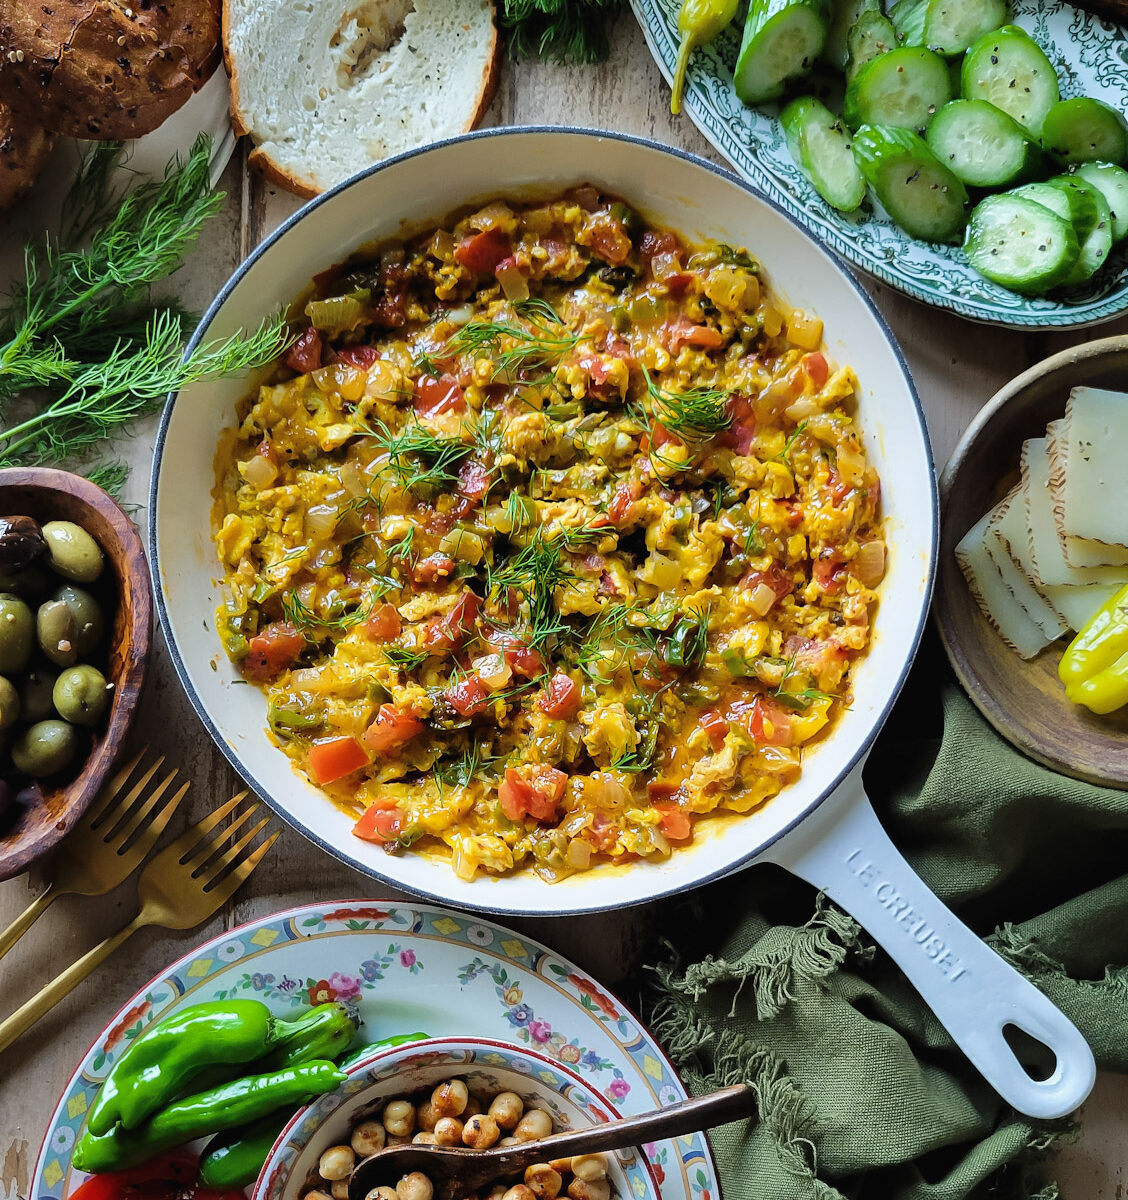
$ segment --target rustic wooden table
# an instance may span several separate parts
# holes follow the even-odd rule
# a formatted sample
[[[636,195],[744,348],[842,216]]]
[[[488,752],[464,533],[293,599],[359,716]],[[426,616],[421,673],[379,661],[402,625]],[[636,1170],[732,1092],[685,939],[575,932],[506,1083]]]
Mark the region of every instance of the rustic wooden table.
[[[270,857],[238,898],[206,926],[183,934],[146,929],[0,1059],[0,1200],[25,1197],[40,1141],[63,1084],[102,1026],[126,999],[169,962],[226,928],[281,908],[308,901],[388,895],[389,889],[341,865],[287,829]],[[943,464],[975,412],[1005,381],[1049,354],[1092,337],[1128,331],[1128,320],[1070,335],[1013,333],[970,323],[866,281],[906,353],[925,406],[937,462]],[[631,16],[624,15],[614,33],[612,60],[596,68],[568,68],[506,63],[486,125],[551,124],[611,128],[646,136],[722,161],[687,119],[675,120],[668,113],[668,91]],[[247,171],[242,144],[221,180],[228,197],[223,215],[212,223],[176,281],[187,305],[203,308],[241,259],[300,205]],[[134,915],[136,890],[131,882],[99,899],[67,898],[56,904],[0,965],[0,1014],[8,1013],[64,966]],[[239,787],[238,780],[201,728],[179,686],[162,643],[158,643],[135,739],[156,746],[194,783],[178,825],[196,819]],[[1086,1107],[1084,1137],[1060,1157],[1059,1174],[1070,1195],[1095,1200],[1120,1200],[1128,1155],[1128,1079],[1104,1075]],[[549,919],[514,922],[615,986],[636,960],[648,914],[642,910],[562,922]],[[122,447],[134,470],[125,495],[143,524],[153,433],[152,422]],[[8,923],[43,886],[34,873],[0,885],[0,927]]]

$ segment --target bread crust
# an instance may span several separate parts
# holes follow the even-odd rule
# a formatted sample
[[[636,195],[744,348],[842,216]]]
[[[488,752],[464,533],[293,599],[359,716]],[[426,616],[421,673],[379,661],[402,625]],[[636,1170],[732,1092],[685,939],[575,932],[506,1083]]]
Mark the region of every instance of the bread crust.
[[[482,69],[481,81],[476,105],[462,132],[468,132],[476,127],[490,107],[499,81],[503,48],[498,26],[496,0],[490,0],[491,41]],[[307,200],[319,195],[323,189],[311,180],[278,163],[267,151],[257,146],[248,155],[248,162],[271,183]],[[236,136],[253,135],[250,120],[241,107],[238,65],[230,44],[231,12],[232,0],[222,0],[222,34],[223,60],[230,79],[230,119]]]
[[[8,207],[32,186],[46,164],[56,141],[56,135],[24,120],[16,118],[7,106],[0,104],[0,212]]]
[[[51,5],[20,0],[0,0],[0,99],[19,117],[33,120],[55,133],[85,139],[129,139],[153,130],[205,83],[220,59],[220,0],[57,0]]]

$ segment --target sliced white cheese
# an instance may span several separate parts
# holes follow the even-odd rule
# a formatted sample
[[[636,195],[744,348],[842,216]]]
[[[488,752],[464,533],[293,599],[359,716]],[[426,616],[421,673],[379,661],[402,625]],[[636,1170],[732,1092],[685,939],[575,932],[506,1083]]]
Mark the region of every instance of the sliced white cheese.
[[[1004,580],[995,556],[999,553],[997,538],[988,530],[996,513],[993,509],[970,529],[955,549],[955,555],[972,594],[987,620],[1009,646],[1026,659],[1033,658],[1052,641],[1026,612]],[[1019,574],[1006,554],[1000,554],[1015,575]]]
[[[1111,547],[1117,556],[1128,554],[1128,474],[1124,469],[1124,449],[1128,441],[1128,395],[1104,389],[1077,387],[1071,391],[1062,428],[1057,436],[1057,461],[1055,465],[1054,498],[1058,525],[1064,536]]]
[[[995,538],[998,553],[993,555],[1004,581],[1013,593],[1021,606],[1051,641],[1067,632],[1067,625],[1037,589],[1031,577],[1029,539],[1021,486],[1013,489],[996,508],[988,530]]]
[[[1042,589],[1043,594],[1055,610],[1062,615],[1072,630],[1079,631],[1089,620],[1123,585],[1119,584],[1099,584],[1082,587],[1064,586],[1047,586]]]
[[[1022,453],[1022,489],[1031,555],[1029,565],[1035,582],[1040,588],[1045,586],[1081,588],[1088,584],[1121,585],[1128,581],[1128,567],[1074,567],[1068,562],[1056,526],[1050,489],[1050,459],[1048,438],[1036,438],[1025,441]],[[1012,549],[1012,555],[1022,562]]]
[[[1065,476],[1065,422],[1064,419],[1049,423],[1046,430],[1049,443],[1051,493],[1055,522],[1066,560],[1069,565],[1081,568],[1087,568],[1113,564],[1128,564],[1128,550],[1122,551],[1100,543],[1068,535],[1063,526],[1064,515],[1062,495]]]

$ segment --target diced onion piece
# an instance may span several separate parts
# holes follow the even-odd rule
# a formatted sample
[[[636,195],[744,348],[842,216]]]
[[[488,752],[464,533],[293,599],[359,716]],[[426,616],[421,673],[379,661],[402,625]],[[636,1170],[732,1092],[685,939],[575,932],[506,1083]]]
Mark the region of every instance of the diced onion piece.
[[[428,248],[429,253],[434,257],[441,260],[451,256],[455,246],[454,237],[448,230],[439,229],[433,236]]]
[[[488,654],[473,660],[472,665],[485,687],[491,691],[499,690],[509,683],[512,677],[512,669],[507,665],[503,654]]]
[[[783,325],[783,318],[777,309],[772,304],[764,304],[760,310],[763,332],[769,337],[776,337],[780,332]]]
[[[362,322],[365,316],[365,302],[369,296],[368,291],[363,289],[353,294],[309,301],[306,306],[306,314],[314,328],[330,332],[339,332],[350,331]]]
[[[462,305],[448,310],[443,315],[443,320],[452,325],[460,327],[468,323],[473,317],[473,308],[469,305]]]
[[[738,309],[748,304],[748,282],[754,278],[743,271],[738,271],[730,267],[722,266],[710,271],[703,285],[703,290],[708,299],[720,308],[731,309]],[[753,302],[759,297],[753,296]]]
[[[612,810],[620,809],[631,800],[631,793],[612,773],[596,772],[584,780],[584,800],[600,808]]]
[[[839,474],[846,483],[851,486],[860,486],[863,481],[863,476],[866,463],[865,457],[860,451],[856,451],[845,445],[839,445],[836,454],[836,463]]]
[[[885,573],[885,543],[877,538],[862,543],[852,565],[854,574],[865,587],[872,589],[880,583]]]
[[[475,564],[481,562],[484,552],[484,543],[478,534],[468,530],[457,528],[448,532],[439,540],[439,552],[445,554],[457,561]]]
[[[774,381],[762,390],[754,403],[754,413],[758,420],[768,422],[779,416],[796,400],[796,386],[791,380],[785,378]]]
[[[344,363],[335,363],[318,369],[311,373],[317,388],[324,393],[337,393],[345,401],[355,402],[364,395],[368,379],[368,373]]]
[[[259,491],[272,485],[277,477],[278,469],[270,459],[260,455],[256,455],[245,464],[243,471],[243,477],[246,482]]]
[[[580,839],[575,839],[569,842],[565,858],[568,866],[577,870],[587,869],[590,863],[592,851],[591,847],[587,842]]]
[[[317,505],[308,509],[306,513],[306,531],[312,539],[327,539],[333,536],[339,518],[336,510],[326,505]]]
[[[794,309],[788,319],[788,339],[803,350],[814,351],[821,345],[823,333],[823,324],[822,320],[799,309]]]
[[[816,400],[812,397],[804,395],[800,397],[792,403],[784,410],[787,417],[796,424],[810,419],[820,413],[820,407]]]
[[[516,229],[516,218],[511,208],[502,201],[494,201],[468,218],[467,222],[470,227],[484,232],[495,228],[508,232]]]
[[[675,252],[664,252],[654,256],[651,260],[651,271],[655,279],[662,281],[676,274],[680,274],[682,269],[679,254]]]
[[[669,591],[677,587],[682,578],[682,569],[678,563],[658,553],[652,553],[639,572],[639,578],[662,591]]]
[[[752,591],[749,598],[750,606],[757,616],[763,617],[769,612],[778,599],[776,592],[765,583],[760,583]]]
[[[530,294],[527,280],[515,261],[505,260],[497,267],[496,276],[507,299],[512,302],[527,300]]]

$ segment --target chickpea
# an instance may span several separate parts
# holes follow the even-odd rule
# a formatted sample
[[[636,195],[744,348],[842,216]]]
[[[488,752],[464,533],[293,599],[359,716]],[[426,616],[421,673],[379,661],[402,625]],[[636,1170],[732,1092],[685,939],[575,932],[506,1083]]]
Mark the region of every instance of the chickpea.
[[[497,1144],[500,1147],[508,1147],[522,1144],[520,1139],[509,1134],[508,1136],[501,1138]]]
[[[524,1182],[539,1200],[555,1200],[562,1189],[563,1180],[560,1174],[547,1163],[537,1163],[528,1167],[524,1174]]]
[[[432,1102],[427,1100],[417,1108],[417,1120],[419,1128],[427,1132],[433,1132],[436,1124],[440,1117]]]
[[[548,1136],[552,1131],[552,1119],[546,1111],[534,1108],[526,1111],[517,1124],[514,1130],[515,1136],[522,1141],[534,1141]]]
[[[501,1183],[492,1185],[484,1200],[502,1200],[502,1198],[508,1190],[508,1185]]]
[[[571,1200],[610,1200],[610,1187],[609,1182],[606,1178],[590,1181],[576,1177],[570,1182],[567,1193]]]
[[[465,1119],[469,1119],[472,1116],[480,1115],[485,1112],[485,1107],[479,1098],[471,1094],[467,1100],[466,1106],[460,1115]]]
[[[608,1177],[608,1167],[605,1157],[601,1154],[585,1154],[573,1157],[571,1164],[571,1171],[575,1177],[588,1182],[592,1182]]]
[[[388,1134],[398,1137],[408,1137],[414,1132],[416,1113],[415,1108],[409,1101],[402,1099],[396,1099],[389,1102],[384,1109],[382,1120]]]
[[[331,1185],[331,1193],[333,1200],[348,1200],[349,1192],[349,1181],[347,1178],[333,1181]]]
[[[413,1144],[434,1145],[437,1141],[436,1137],[432,1132],[426,1131],[422,1131],[415,1134],[411,1140]]]
[[[369,1191],[363,1200],[398,1200],[397,1193],[393,1188],[386,1186],[380,1186]]]
[[[473,1149],[484,1150],[494,1145],[498,1141],[500,1131],[496,1122],[493,1118],[486,1114],[481,1114],[470,1117],[465,1123],[462,1136],[463,1144]]]
[[[493,1098],[488,1109],[488,1113],[503,1130],[512,1131],[520,1120],[524,1111],[524,1104],[520,1096],[513,1092],[502,1092]]]
[[[319,1173],[322,1178],[329,1181],[345,1180],[351,1172],[355,1163],[355,1154],[350,1145],[337,1145],[329,1148],[321,1155],[318,1167]]]
[[[331,1200],[330,1196],[326,1193],[318,1190],[312,1190],[305,1193],[301,1200]]]
[[[398,1200],[432,1200],[433,1194],[433,1185],[426,1175],[418,1171],[407,1174],[399,1180],[395,1189]]]
[[[462,1145],[463,1122],[457,1117],[444,1117],[437,1122],[434,1128],[434,1136],[437,1144],[447,1146]]]
[[[434,1089],[430,1101],[437,1118],[461,1116],[465,1112],[469,1098],[467,1086],[462,1080],[455,1079],[445,1082]]]
[[[386,1130],[382,1123],[376,1120],[367,1120],[362,1122],[353,1129],[350,1140],[351,1148],[357,1156],[366,1157],[383,1149],[386,1141]]]
[[[510,1187],[504,1194],[503,1200],[536,1200],[535,1194],[525,1185],[520,1183]]]
[[[550,1160],[549,1164],[553,1169],[562,1174],[572,1172],[572,1157],[565,1157]]]

